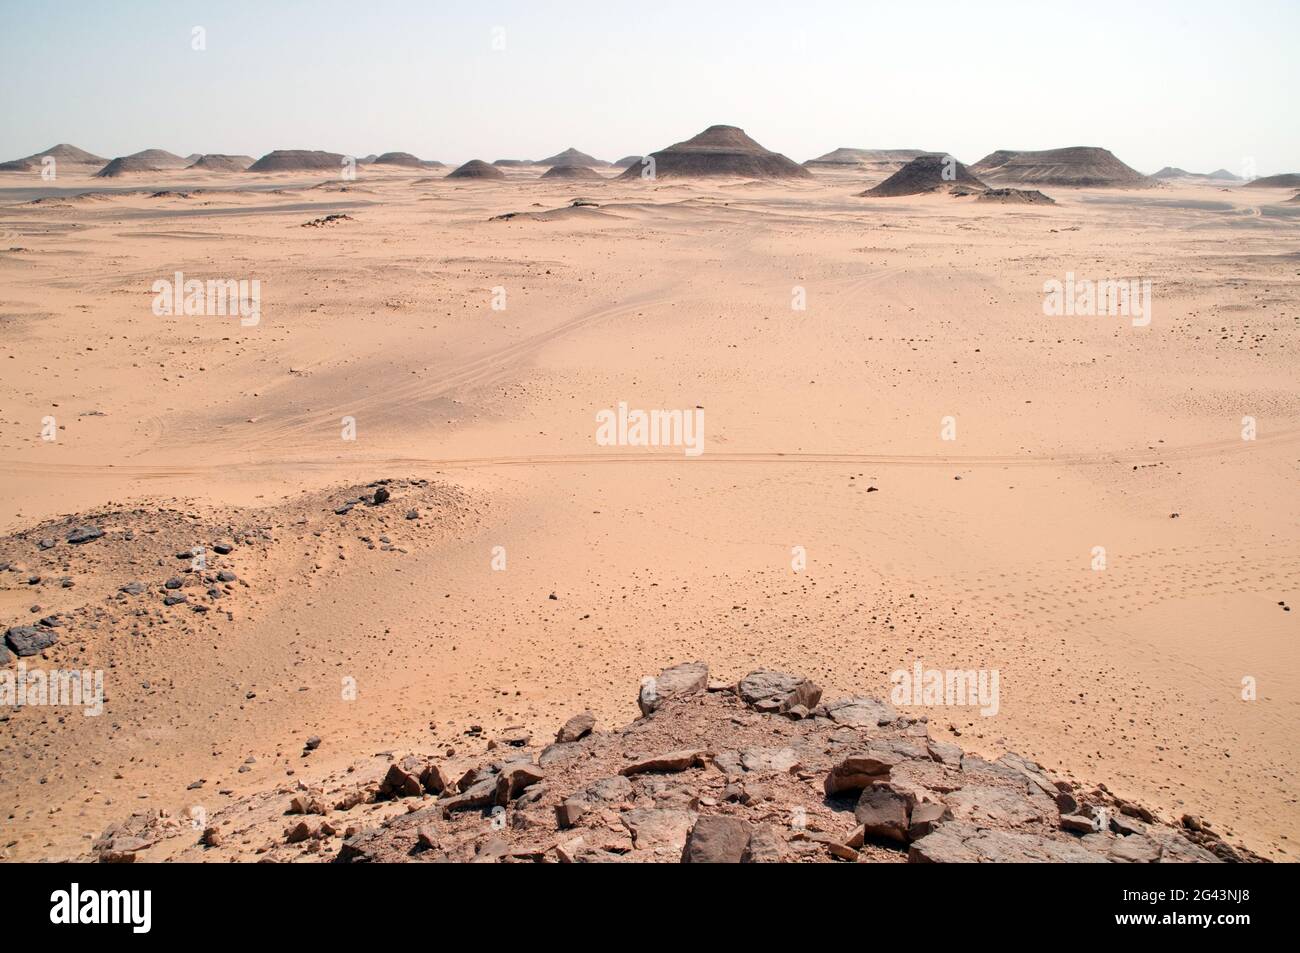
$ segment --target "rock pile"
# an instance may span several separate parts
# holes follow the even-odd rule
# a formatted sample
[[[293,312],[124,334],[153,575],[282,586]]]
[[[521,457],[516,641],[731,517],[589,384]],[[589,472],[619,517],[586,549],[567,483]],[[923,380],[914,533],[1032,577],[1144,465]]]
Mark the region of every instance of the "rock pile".
[[[620,730],[597,731],[590,713],[575,715],[544,748],[497,746],[498,759],[453,769],[449,753],[395,759],[376,783],[302,789],[279,809],[293,817],[265,850],[271,860],[295,860],[304,852],[335,862],[559,862],[564,863],[715,862],[1206,862],[1258,860],[1247,851],[1229,845],[1200,818],[1186,816],[1176,825],[1106,791],[1056,779],[1040,766],[1012,753],[990,762],[930,736],[925,721],[901,715],[889,703],[861,696],[823,702],[821,687],[798,675],[759,669],[735,683],[712,682],[704,662],[678,664],[643,682],[637,698],[643,716]],[[214,819],[200,838],[190,831],[192,859],[222,860],[223,827],[246,824],[250,806],[237,803]],[[136,856],[123,838],[140,836],[141,823],[126,822],[106,832],[95,848],[102,861]],[[406,809],[367,826],[362,809],[402,804]]]

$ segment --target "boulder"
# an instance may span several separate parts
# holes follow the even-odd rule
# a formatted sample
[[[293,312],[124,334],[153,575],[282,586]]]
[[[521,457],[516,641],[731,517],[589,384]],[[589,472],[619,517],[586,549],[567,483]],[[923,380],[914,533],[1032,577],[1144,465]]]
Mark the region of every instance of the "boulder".
[[[1096,829],[1092,819],[1082,815],[1070,814],[1062,814],[1059,820],[1059,825],[1062,830],[1083,834],[1090,834]]]
[[[708,753],[700,749],[689,749],[670,752],[637,760],[621,769],[620,774],[626,777],[647,773],[676,773],[698,766],[703,766]]]
[[[517,762],[505,766],[497,777],[496,792],[495,796],[497,805],[504,806],[517,797],[526,789],[544,779],[544,772],[535,765],[525,762]]]
[[[66,538],[67,542],[71,544],[82,544],[102,537],[105,535],[103,530],[99,527],[88,525],[82,525],[71,530]]]
[[[577,741],[590,733],[595,725],[595,717],[590,711],[586,711],[572,717],[561,727],[556,736],[556,743],[569,743]]]
[[[569,797],[555,807],[557,825],[562,829],[566,829],[575,825],[579,819],[591,809],[591,805],[585,800],[579,797]]]
[[[909,822],[909,806],[906,798],[886,785],[874,785],[863,790],[855,809],[855,817],[864,830],[864,836],[891,840],[903,843],[908,842]]]
[[[18,657],[27,657],[36,655],[58,642],[57,634],[49,629],[32,626],[16,626],[8,628],[6,633],[5,640],[9,647]]]
[[[740,755],[740,762],[744,771],[749,772],[767,771],[781,773],[790,773],[802,766],[798,753],[792,748],[746,748]]]
[[[462,785],[460,793],[442,801],[441,806],[444,817],[449,817],[452,813],[463,810],[471,810],[488,808],[496,804],[497,794],[497,776],[487,775],[466,787]]]
[[[638,704],[643,716],[647,716],[657,709],[666,699],[706,691],[708,684],[708,667],[704,662],[680,663],[662,670],[656,678],[646,680],[639,689]]]
[[[740,863],[748,847],[752,828],[747,821],[735,817],[715,815],[698,818],[688,835],[682,856],[682,863]]]
[[[1162,852],[1159,846],[1147,837],[1139,835],[1116,838],[1109,852],[1109,856],[1113,861],[1123,863],[1157,863],[1161,858]]]
[[[747,845],[741,859],[741,863],[780,863],[786,860],[787,851],[785,843],[775,826],[766,823],[756,825],[752,831]]]
[[[945,820],[951,819],[951,814],[945,805],[940,803],[927,801],[913,805],[909,818],[908,840],[917,840],[931,833]]]
[[[621,814],[620,819],[631,835],[634,849],[638,851],[651,850],[680,855],[685,846],[688,835],[694,823],[693,815],[688,811],[675,809],[637,808]]]
[[[861,728],[874,728],[891,723],[899,718],[899,714],[892,704],[867,697],[852,697],[825,704],[826,715],[838,724]]]
[[[379,795],[383,798],[419,797],[424,791],[424,786],[420,779],[421,768],[404,762],[391,764],[379,787]]]
[[[942,824],[930,834],[912,843],[909,850],[908,861],[916,863],[1106,863],[1105,857],[1074,840],[1055,840],[1034,834],[978,828],[973,824],[951,820]]]
[[[1003,827],[1042,821],[1050,817],[1055,821],[1056,805],[1040,793],[1031,793],[1010,788],[976,784],[966,786],[945,796],[945,800],[956,819],[970,821],[977,824],[993,823]]]
[[[824,781],[824,791],[830,797],[844,792],[861,790],[870,786],[876,781],[888,778],[892,769],[903,760],[901,756],[892,752],[881,750],[870,750],[865,752],[849,755],[834,766]]]
[[[738,692],[742,700],[759,711],[785,713],[798,704],[809,710],[816,707],[821,697],[821,688],[805,678],[780,672],[760,670],[749,674],[739,683]]]
[[[634,789],[632,783],[626,776],[618,775],[595,781],[586,790],[586,795],[593,800],[608,802],[626,801],[632,798]]]
[[[435,795],[454,790],[454,783],[450,776],[442,766],[434,762],[429,762],[419,776],[419,780],[425,790]]]

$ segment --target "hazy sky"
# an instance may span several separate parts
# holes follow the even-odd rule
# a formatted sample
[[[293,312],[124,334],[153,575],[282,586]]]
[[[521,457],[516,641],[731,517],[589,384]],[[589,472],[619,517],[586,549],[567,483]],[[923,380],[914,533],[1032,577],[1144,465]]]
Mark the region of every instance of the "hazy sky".
[[[691,0],[563,2],[256,0],[0,0],[0,160],[24,156],[64,140],[110,158],[146,148],[259,155],[276,148],[316,148],[356,155],[399,149],[446,161],[546,156],[572,145],[605,159],[662,148],[716,123],[739,125],[764,145],[801,161],[839,146],[926,148],[973,162],[992,150],[1099,144],[1145,173],[1169,164],[1200,172],[1222,167],[1238,172],[1249,157],[1260,175],[1300,170],[1300,40],[1300,0],[1027,2]],[[192,28],[206,30],[206,50],[192,49]],[[494,49],[494,28],[503,28],[504,49]]]

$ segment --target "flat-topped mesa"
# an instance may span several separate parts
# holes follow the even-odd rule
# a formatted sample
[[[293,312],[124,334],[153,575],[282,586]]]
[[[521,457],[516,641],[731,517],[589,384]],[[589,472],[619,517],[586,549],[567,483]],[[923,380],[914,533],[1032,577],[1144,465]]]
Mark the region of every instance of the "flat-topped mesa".
[[[970,167],[972,174],[992,184],[1024,184],[1087,187],[1143,188],[1154,186],[1155,180],[1136,171],[1104,148],[1078,146],[1040,151],[999,150],[989,154]]]
[[[950,156],[943,154],[926,154],[912,160],[880,184],[859,194],[866,197],[894,197],[916,195],[947,189],[983,190],[987,188],[966,166]]]
[[[423,160],[412,154],[405,152],[387,152],[373,158],[369,163],[373,165],[410,168],[435,168],[444,167],[444,164],[436,160]]]
[[[677,143],[663,150],[652,153],[654,178],[691,177],[733,177],[755,179],[805,179],[813,177],[811,173],[785,156],[766,149],[737,127],[715,125],[689,140]],[[643,161],[626,168],[620,178],[630,180],[643,178]]]
[[[256,161],[246,171],[253,173],[295,172],[304,171],[341,171],[346,157],[342,154],[315,150],[274,150]]]
[[[874,169],[885,167],[899,168],[917,157],[928,154],[934,154],[927,150],[911,149],[864,149],[841,147],[816,158],[806,160],[803,164],[805,168],[830,170],[837,169],[845,170]]]
[[[455,169],[445,177],[449,179],[506,179],[505,173],[499,168],[476,158],[467,162]]]

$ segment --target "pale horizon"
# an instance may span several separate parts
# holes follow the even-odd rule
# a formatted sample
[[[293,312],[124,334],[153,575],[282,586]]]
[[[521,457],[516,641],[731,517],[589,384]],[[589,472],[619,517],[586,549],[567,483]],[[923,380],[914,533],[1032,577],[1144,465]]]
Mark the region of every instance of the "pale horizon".
[[[1015,1],[984,9],[975,23],[960,4],[937,3],[934,17],[916,20],[899,4],[870,4],[802,11],[796,26],[777,3],[718,4],[706,9],[670,2],[657,5],[653,18],[634,8],[576,2],[560,17],[513,2],[482,13],[445,4],[397,3],[380,16],[335,3],[295,6],[145,2],[115,12],[80,2],[47,9],[2,0],[7,29],[0,39],[6,124],[0,131],[0,161],[23,157],[65,141],[108,159],[155,147],[178,153],[264,154],[276,149],[318,149],[357,157],[398,150],[453,164],[471,159],[542,158],[572,146],[607,161],[658,150],[716,124],[737,125],[766,147],[801,162],[838,148],[915,148],[948,153],[969,164],[995,150],[1100,146],[1145,174],[1166,166],[1270,175],[1300,170],[1300,133],[1286,115],[1300,73],[1287,44],[1300,25],[1296,4],[1258,1],[1227,17],[1209,3],[1099,4],[1052,9]],[[203,28],[205,49],[194,50],[194,28]]]

